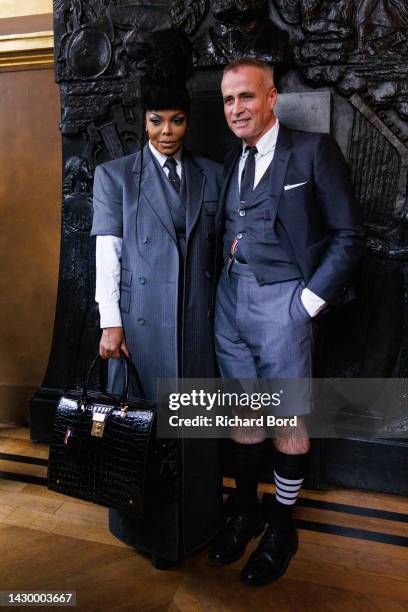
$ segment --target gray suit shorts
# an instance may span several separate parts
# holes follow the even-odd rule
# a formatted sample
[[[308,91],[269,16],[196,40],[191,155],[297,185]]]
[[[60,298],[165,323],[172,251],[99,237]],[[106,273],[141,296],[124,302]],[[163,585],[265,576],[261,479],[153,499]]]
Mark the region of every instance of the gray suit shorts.
[[[316,329],[315,321],[308,313],[300,299],[301,292],[305,285],[303,279],[288,280],[260,286],[247,264],[234,262],[229,278],[223,269],[217,290],[215,317],[215,340],[217,359],[222,378],[235,379],[310,379],[310,384],[299,386],[303,391],[291,405],[276,411],[277,416],[289,416],[309,414],[312,408],[311,380],[313,376],[313,357]]]

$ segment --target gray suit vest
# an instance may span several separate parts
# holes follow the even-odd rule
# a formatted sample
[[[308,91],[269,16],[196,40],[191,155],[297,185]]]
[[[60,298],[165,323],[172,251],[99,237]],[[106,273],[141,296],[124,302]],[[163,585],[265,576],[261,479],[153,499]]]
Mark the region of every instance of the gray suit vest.
[[[186,182],[184,164],[183,165],[183,173],[181,189],[179,195],[175,190],[166,176],[164,171],[154,156],[149,152],[157,167],[157,173],[162,186],[163,191],[166,195],[166,199],[173,222],[177,237],[180,253],[184,259],[186,250]]]
[[[247,252],[247,247],[250,242],[257,241],[258,251],[262,253],[264,262],[270,265],[272,276],[269,282],[278,282],[302,277],[299,270],[293,262],[283,247],[276,233],[271,218],[271,211],[272,207],[269,195],[269,166],[253,191],[249,200],[241,203],[238,188],[238,178],[239,162],[238,160],[230,182],[227,194],[225,212],[224,261],[227,261],[229,252],[234,239],[238,241],[236,253],[236,259],[240,262],[247,263],[250,267],[252,272],[256,275],[256,270],[251,268],[251,259]]]

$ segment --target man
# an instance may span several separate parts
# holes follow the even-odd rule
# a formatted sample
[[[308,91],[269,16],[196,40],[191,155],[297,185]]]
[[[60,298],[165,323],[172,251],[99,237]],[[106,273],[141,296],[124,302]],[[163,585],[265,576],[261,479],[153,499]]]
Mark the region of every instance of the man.
[[[311,379],[315,317],[328,306],[348,301],[347,286],[352,271],[362,252],[365,236],[353,208],[352,191],[347,165],[336,143],[329,135],[293,131],[280,124],[274,114],[277,95],[272,70],[265,62],[244,58],[230,64],[225,68],[221,86],[226,119],[230,129],[243,141],[238,150],[227,157],[225,183],[217,219],[219,233],[223,234],[223,268],[217,292],[215,326],[217,358],[222,377],[245,379],[270,378]],[[267,450],[264,430],[233,429],[232,436],[236,491],[234,512],[212,544],[209,555],[210,563],[221,565],[233,562],[241,557],[249,540],[264,531],[265,519],[268,525],[258,546],[242,570],[241,580],[250,585],[259,585],[275,580],[284,573],[297,547],[297,537],[291,514],[304,479],[306,460],[310,445],[307,429],[302,416],[311,412],[311,393],[307,390],[298,394],[295,401],[278,416],[298,416],[297,428],[283,427],[274,434],[276,497],[262,506],[258,503],[257,491],[260,469]]]

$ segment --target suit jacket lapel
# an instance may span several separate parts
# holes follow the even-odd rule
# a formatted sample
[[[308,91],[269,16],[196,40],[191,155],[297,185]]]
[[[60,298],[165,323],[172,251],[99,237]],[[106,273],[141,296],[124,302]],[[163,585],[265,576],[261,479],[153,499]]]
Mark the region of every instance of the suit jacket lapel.
[[[140,195],[150,207],[160,222],[177,245],[177,239],[173,221],[171,215],[167,201],[167,196],[163,189],[161,180],[158,175],[158,171],[160,171],[155,162],[147,143],[143,150],[143,168],[140,186],[141,191]],[[140,152],[136,159],[132,169],[134,173],[134,180],[139,184],[140,172]]]
[[[186,239],[188,239],[197,221],[200,212],[204,194],[205,176],[201,168],[197,166],[190,154],[185,150],[183,157],[183,168],[186,185],[186,207],[187,211],[186,230]]]
[[[290,130],[280,123],[279,127],[278,136],[274,155],[269,172],[269,191],[272,201],[271,219],[273,224],[275,221],[280,199],[283,191],[285,177],[289,160],[292,153],[292,140]]]

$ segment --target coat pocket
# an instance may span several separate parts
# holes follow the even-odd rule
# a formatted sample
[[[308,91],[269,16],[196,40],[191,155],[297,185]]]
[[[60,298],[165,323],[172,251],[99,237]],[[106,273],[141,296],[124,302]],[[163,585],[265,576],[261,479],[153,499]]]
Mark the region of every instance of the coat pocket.
[[[121,284],[125,286],[130,287],[132,278],[132,273],[131,271],[127,269],[122,267],[121,272]]]
[[[128,313],[129,313],[130,309],[131,297],[131,292],[127,290],[121,289],[120,298],[120,308],[121,312]]]

